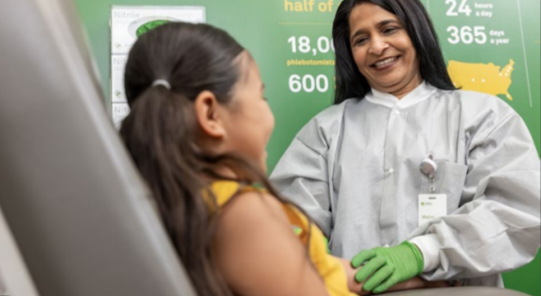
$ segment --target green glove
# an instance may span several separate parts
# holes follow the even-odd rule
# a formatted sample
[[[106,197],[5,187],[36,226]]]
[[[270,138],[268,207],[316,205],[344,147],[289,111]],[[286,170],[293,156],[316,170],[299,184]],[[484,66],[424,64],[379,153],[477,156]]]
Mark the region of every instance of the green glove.
[[[368,250],[363,250],[352,259],[351,263],[354,268],[358,268],[364,263],[366,264],[356,273],[355,277],[356,281],[361,282],[365,281],[363,285],[363,290],[379,293],[383,292],[396,284],[410,279],[422,273],[424,266],[424,261],[421,253],[415,245],[406,241],[399,245],[392,247],[378,247]]]
[[[329,242],[327,238],[327,237],[324,236],[324,238],[323,236],[324,242],[327,248],[327,252],[328,254],[332,254],[331,250],[329,248]]]

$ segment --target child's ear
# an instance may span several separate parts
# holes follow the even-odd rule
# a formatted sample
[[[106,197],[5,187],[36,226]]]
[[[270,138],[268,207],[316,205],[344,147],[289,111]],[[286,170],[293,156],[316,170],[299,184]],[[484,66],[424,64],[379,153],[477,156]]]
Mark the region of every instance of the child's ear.
[[[223,120],[219,111],[220,107],[219,103],[213,93],[209,91],[202,91],[196,98],[194,102],[194,106],[196,114],[196,118],[199,125],[202,131],[208,136],[215,138],[222,138],[227,134],[223,125]]]

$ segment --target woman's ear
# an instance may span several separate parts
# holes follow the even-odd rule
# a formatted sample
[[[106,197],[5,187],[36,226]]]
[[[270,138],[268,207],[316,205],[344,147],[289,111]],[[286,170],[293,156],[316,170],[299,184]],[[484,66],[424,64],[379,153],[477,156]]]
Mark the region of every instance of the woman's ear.
[[[215,138],[221,138],[225,137],[226,133],[222,116],[222,112],[220,112],[221,107],[215,96],[212,92],[208,91],[202,91],[196,98],[194,102],[194,107],[196,114],[196,118],[199,125],[203,133],[210,137]]]

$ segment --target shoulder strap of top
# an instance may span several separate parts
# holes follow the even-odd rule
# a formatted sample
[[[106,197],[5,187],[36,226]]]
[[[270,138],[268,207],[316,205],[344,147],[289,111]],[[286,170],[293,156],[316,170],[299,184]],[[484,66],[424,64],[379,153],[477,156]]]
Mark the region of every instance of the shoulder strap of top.
[[[264,191],[264,189],[260,189],[255,187],[251,185],[246,185],[235,181],[223,180],[213,182],[210,186],[210,191],[214,194],[216,198],[216,202],[219,207],[223,207],[228,202],[235,196],[240,193],[254,191]]]
[[[224,207],[232,198],[241,193],[252,191],[264,192],[266,190],[252,185],[246,185],[235,181],[223,180],[219,181],[216,181],[211,184],[209,189],[214,195],[216,199],[216,205],[220,208]],[[287,216],[289,221],[295,232],[305,245],[309,239],[308,233],[309,223],[306,217],[295,208],[287,204],[282,204],[283,209]],[[210,207],[213,209],[212,202],[209,202]]]

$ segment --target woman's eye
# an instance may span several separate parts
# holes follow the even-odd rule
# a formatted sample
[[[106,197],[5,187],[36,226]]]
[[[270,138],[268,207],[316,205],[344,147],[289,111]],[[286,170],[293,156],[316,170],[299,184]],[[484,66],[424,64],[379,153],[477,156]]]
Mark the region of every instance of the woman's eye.
[[[394,27],[388,27],[390,28],[385,28],[383,31],[384,34],[389,34],[394,32],[398,29]]]
[[[360,38],[356,40],[355,45],[361,45],[365,43],[366,43],[367,39],[366,37],[362,37],[364,38]]]

